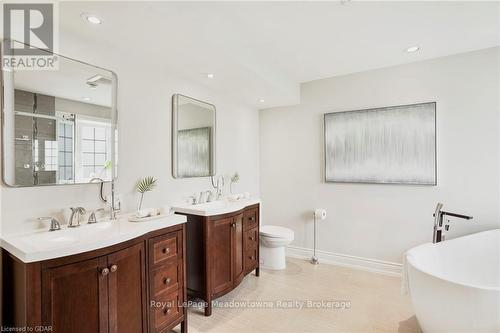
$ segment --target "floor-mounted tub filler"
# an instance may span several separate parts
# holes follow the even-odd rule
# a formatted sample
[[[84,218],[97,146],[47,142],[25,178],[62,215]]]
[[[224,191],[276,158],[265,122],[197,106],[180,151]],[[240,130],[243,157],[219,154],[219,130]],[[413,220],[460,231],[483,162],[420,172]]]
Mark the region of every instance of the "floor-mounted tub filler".
[[[405,284],[410,294],[417,318],[424,333],[451,332],[463,332],[486,333],[500,332],[500,229],[496,229],[466,236],[435,244],[429,243],[418,246],[405,253]]]

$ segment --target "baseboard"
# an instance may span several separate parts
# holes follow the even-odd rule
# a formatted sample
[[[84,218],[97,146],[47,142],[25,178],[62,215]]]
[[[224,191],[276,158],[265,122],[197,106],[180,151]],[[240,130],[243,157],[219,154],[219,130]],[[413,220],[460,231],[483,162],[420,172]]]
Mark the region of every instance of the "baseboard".
[[[326,264],[342,266],[392,276],[401,276],[402,272],[402,265],[399,263],[388,262],[379,260],[360,257],[323,251],[318,251],[317,249],[316,254],[321,264]],[[288,246],[286,249],[286,253],[287,257],[302,259],[310,259],[313,254],[313,249],[293,246]]]

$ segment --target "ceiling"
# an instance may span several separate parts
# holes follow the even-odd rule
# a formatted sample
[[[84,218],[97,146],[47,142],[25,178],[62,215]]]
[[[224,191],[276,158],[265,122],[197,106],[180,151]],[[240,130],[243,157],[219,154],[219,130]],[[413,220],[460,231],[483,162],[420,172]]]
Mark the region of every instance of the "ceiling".
[[[102,69],[61,57],[58,62],[58,70],[49,70],[44,72],[44,75],[39,75],[39,71],[24,70],[16,71],[14,75],[14,83],[16,88],[29,91],[72,100],[88,104],[93,104],[108,107],[112,107],[112,90],[111,81],[102,83],[98,82],[94,89],[90,88],[86,81],[98,75],[111,79],[113,74]]]
[[[260,108],[299,103],[301,82],[428,59],[500,45],[500,2],[355,2],[327,2],[61,2],[59,7],[60,29],[66,35],[74,36],[91,47],[93,43],[105,45],[129,60],[140,60],[141,66],[152,67],[158,74],[179,76],[235,98],[244,103]],[[104,21],[99,25],[91,25],[80,18],[82,12],[93,13]],[[406,48],[417,45],[422,49],[414,53],[405,52]],[[214,73],[214,79],[207,78],[207,73]]]

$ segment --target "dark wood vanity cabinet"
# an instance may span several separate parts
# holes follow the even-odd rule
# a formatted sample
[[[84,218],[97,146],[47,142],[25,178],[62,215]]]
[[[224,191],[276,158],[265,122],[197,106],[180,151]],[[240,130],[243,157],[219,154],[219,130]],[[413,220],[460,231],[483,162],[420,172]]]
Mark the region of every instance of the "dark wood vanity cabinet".
[[[42,269],[42,286],[41,290],[42,316],[42,326],[52,326],[54,331],[61,332],[69,332],[76,326],[83,332],[143,332],[146,325],[146,315],[144,309],[146,305],[145,258],[144,243],[139,243],[128,248],[116,252],[109,255],[57,267]]]
[[[258,277],[259,273],[259,204],[247,207],[243,210],[226,214],[206,217],[186,214],[188,220],[187,225],[187,244],[188,264],[187,268],[188,280],[188,292],[190,296],[206,301],[205,315],[210,317],[212,309],[212,300],[225,294],[237,287],[245,276],[255,270]]]
[[[27,264],[21,262],[5,250],[2,250],[3,269],[2,327],[52,327],[51,332],[71,333],[111,333],[166,332],[181,323],[181,332],[187,332],[187,316],[183,302],[186,298],[185,267],[185,225],[179,225],[155,231],[143,236],[109,247],[76,255]]]

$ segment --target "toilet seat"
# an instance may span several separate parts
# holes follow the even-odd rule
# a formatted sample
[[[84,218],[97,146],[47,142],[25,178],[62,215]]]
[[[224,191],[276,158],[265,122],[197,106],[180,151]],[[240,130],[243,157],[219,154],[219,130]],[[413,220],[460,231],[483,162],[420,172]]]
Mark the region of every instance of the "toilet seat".
[[[294,236],[294,232],[290,229],[283,227],[279,226],[267,225],[266,226],[262,226],[260,229],[260,235],[264,237],[273,238],[289,239],[293,240]]]

